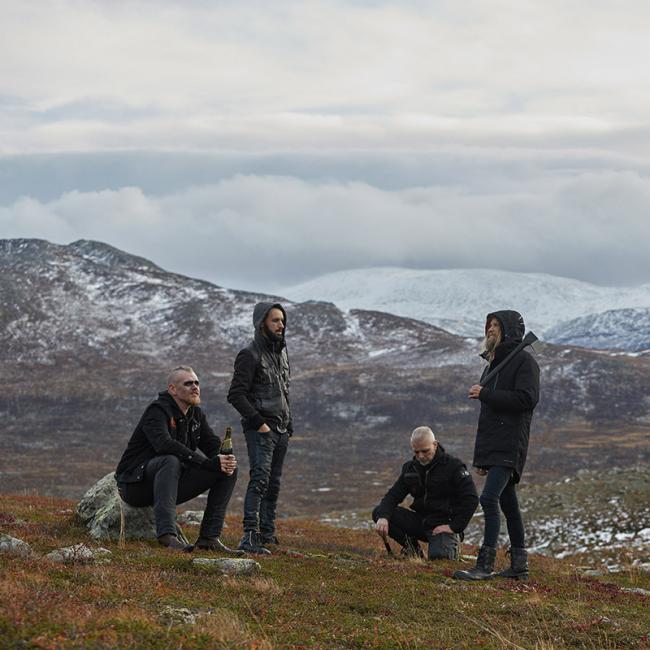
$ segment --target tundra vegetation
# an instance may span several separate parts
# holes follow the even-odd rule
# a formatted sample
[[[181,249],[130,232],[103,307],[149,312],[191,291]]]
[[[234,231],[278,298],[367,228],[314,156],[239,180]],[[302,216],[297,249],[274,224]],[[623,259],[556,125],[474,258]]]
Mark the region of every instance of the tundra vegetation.
[[[43,557],[54,549],[81,543],[98,546],[74,517],[74,501],[38,496],[0,496],[0,523],[3,533],[26,541],[34,552],[28,557],[0,553],[0,647],[5,648],[257,648],[493,648],[649,648],[650,641],[650,575],[631,561],[616,572],[593,578],[571,560],[532,555],[530,582],[522,583],[497,579],[473,585],[450,579],[457,563],[388,558],[379,540],[367,530],[339,528],[310,519],[286,519],[279,522],[280,552],[258,559],[262,573],[248,578],[204,573],[191,564],[192,555],[170,552],[153,542],[101,543],[113,553],[109,562],[59,564]],[[224,541],[235,544],[239,529],[238,519],[229,518]],[[198,530],[188,525],[185,532],[192,539]],[[504,565],[507,561],[501,549],[497,564]],[[475,552],[476,547],[465,545],[465,553]]]

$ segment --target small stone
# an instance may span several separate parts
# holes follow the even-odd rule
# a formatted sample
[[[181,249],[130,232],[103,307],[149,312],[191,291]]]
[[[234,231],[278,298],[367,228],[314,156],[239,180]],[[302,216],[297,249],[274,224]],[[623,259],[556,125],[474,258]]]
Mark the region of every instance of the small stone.
[[[605,572],[601,570],[597,569],[590,569],[583,572],[583,575],[587,577],[601,577],[605,575]]]
[[[179,624],[194,624],[196,621],[196,616],[190,609],[170,606],[165,606],[160,613],[160,618],[166,623],[170,625]]]
[[[621,588],[621,591],[629,593],[633,593],[648,596],[650,596],[650,590],[648,590],[636,587],[633,587],[629,588]]]
[[[200,525],[202,521],[203,517],[203,511],[189,510],[182,512],[177,516],[177,520],[179,524],[186,525]]]
[[[98,559],[93,550],[83,544],[79,544],[68,547],[65,547],[51,552],[44,557],[54,562],[66,564],[86,564],[95,562]],[[106,549],[100,549],[104,552],[99,554],[99,557],[105,560],[106,554],[111,552]]]
[[[201,571],[220,573],[227,575],[254,575],[261,572],[261,566],[257,561],[250,559],[207,558],[196,558],[192,560],[192,565]]]
[[[0,537],[0,552],[10,554],[24,556],[29,556],[32,552],[30,545],[23,541],[17,538],[2,534]]]

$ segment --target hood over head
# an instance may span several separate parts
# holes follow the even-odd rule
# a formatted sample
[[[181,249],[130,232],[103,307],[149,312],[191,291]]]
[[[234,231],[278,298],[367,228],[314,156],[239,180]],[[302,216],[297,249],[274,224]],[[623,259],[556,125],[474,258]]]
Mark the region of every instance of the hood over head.
[[[280,303],[274,302],[260,302],[255,305],[253,312],[253,318],[255,337],[262,336],[261,327],[269,312],[272,308],[276,308],[283,312],[285,328],[283,332],[283,341],[286,330],[287,322],[287,316],[286,311]]]
[[[502,310],[490,313],[486,317],[486,333],[488,324],[492,318],[496,318],[500,323],[502,334],[502,343],[514,341],[518,342],[522,340],[525,333],[525,326],[523,318],[517,311],[511,310]]]

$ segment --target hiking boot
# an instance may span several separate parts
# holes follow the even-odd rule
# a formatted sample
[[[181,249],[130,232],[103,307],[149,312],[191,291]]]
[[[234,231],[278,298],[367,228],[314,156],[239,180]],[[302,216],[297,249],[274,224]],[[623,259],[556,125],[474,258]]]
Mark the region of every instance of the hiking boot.
[[[172,550],[176,550],[184,552],[191,552],[192,547],[184,543],[174,534],[168,533],[158,537],[158,542],[163,546]]]
[[[278,537],[275,535],[267,535],[261,534],[260,540],[261,546],[266,546],[270,545],[279,546],[280,544]]]
[[[238,546],[238,550],[251,554],[262,555],[270,555],[271,551],[263,546],[261,544],[259,540],[259,533],[253,531],[245,532]]]
[[[492,547],[482,546],[479,551],[476,562],[476,566],[472,569],[466,571],[462,570],[456,571],[453,575],[454,579],[473,581],[489,579],[494,575],[493,572],[496,555],[496,549]]]
[[[511,567],[495,574],[496,576],[518,580],[528,580],[529,575],[528,556],[526,549],[522,548],[511,547],[507,552],[510,557]]]
[[[417,558],[424,559],[424,554],[417,539],[415,538],[406,537],[406,540],[400,552],[400,555],[407,558]]]
[[[194,549],[198,550],[219,552],[239,556],[243,555],[244,551],[239,549],[235,550],[228,547],[221,541],[219,537],[208,537],[200,536],[197,540],[194,546]]]

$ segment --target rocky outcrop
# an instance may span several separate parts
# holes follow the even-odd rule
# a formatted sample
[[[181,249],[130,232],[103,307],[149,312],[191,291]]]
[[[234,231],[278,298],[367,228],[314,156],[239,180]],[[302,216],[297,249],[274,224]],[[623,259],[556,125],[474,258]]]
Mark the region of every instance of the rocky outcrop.
[[[94,539],[101,540],[118,540],[120,536],[121,520],[121,511],[124,515],[124,533],[125,539],[156,539],[155,520],[152,507],[136,508],[130,506],[122,501],[117,490],[117,485],[114,479],[114,472],[105,476],[87,491],[77,506],[77,515],[86,526]]]

